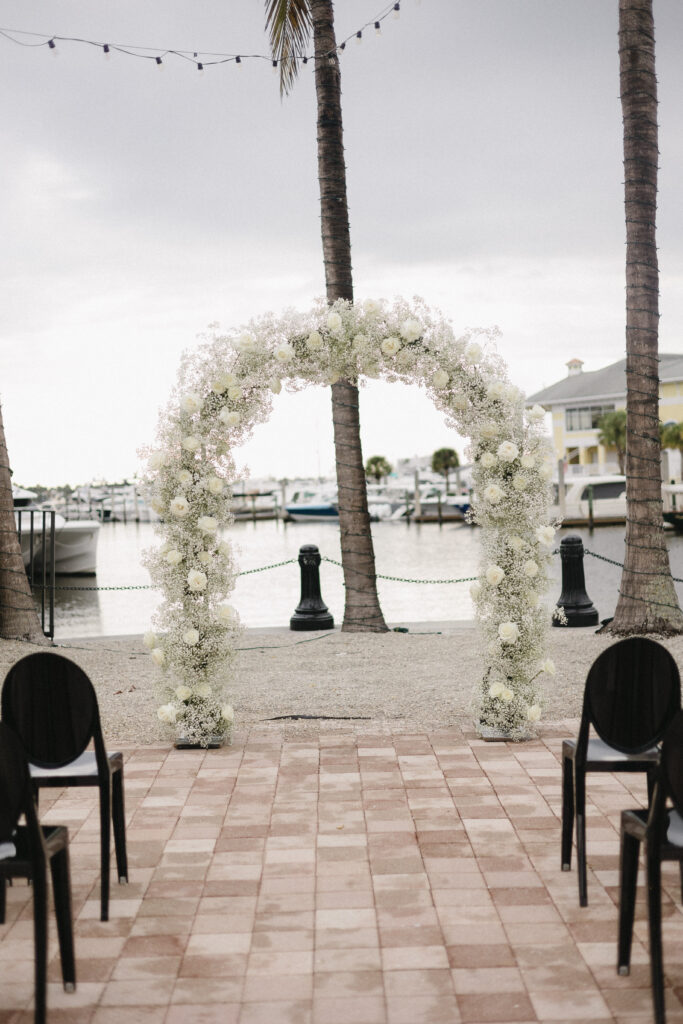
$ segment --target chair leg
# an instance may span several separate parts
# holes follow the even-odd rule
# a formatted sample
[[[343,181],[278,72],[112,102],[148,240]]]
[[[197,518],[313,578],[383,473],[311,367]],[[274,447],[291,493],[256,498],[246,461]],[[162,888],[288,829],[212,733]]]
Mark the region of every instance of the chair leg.
[[[76,975],[75,966],[70,878],[69,855],[68,845],[52,857],[50,862],[53,886],[53,891],[61,961],[63,983],[65,991],[74,991],[76,986]]]
[[[35,994],[34,998],[35,1006],[35,1024],[45,1024],[46,1018],[47,947],[48,942],[47,921],[47,882],[45,872],[45,864],[42,869],[38,869],[33,879],[33,900],[35,959],[34,967],[35,981]]]
[[[649,931],[651,971],[651,982],[653,997],[655,1024],[665,1024],[664,989],[661,923],[661,867],[659,857],[655,854],[646,857],[647,875]]]
[[[577,862],[578,876],[579,902],[582,907],[587,906],[587,878],[586,855],[585,806],[585,770],[579,769],[575,762],[574,769],[574,798],[576,823]]]
[[[651,808],[657,776],[657,772],[658,770],[657,765],[652,765],[646,770],[648,805],[648,809]]]
[[[115,850],[119,883],[128,882],[128,871],[126,845],[124,789],[123,769],[112,774],[112,812]]]
[[[0,924],[4,924],[6,916],[6,881],[3,876],[0,880]],[[682,863],[682,871],[683,869],[683,861]]]
[[[561,867],[564,872],[571,869],[572,844],[574,821],[574,780],[573,776],[574,764],[572,759],[564,757],[562,764],[562,828],[561,851]]]
[[[630,971],[630,964],[634,919],[640,843],[638,839],[625,831],[622,826],[620,858],[618,949],[618,959],[617,970],[619,975],[628,975]]]
[[[110,861],[111,813],[111,776],[109,775],[105,778],[100,780],[100,810],[101,854],[101,920],[106,922],[109,918]]]

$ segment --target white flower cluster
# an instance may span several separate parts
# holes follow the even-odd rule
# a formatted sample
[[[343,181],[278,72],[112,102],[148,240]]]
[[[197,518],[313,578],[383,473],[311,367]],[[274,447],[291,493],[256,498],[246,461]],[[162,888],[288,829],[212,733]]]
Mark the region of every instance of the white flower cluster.
[[[233,720],[226,693],[229,667],[239,626],[238,614],[225,602],[236,583],[231,548],[223,533],[231,523],[230,500],[235,468],[231,455],[257,422],[267,419],[273,394],[279,394],[284,380],[293,391],[307,383],[331,385],[337,381],[379,377],[423,385],[455,430],[470,436],[476,483],[475,520],[484,527],[484,564],[474,596],[491,656],[479,701],[479,721],[519,737],[540,714],[533,681],[543,656],[544,614],[537,610],[555,530],[548,520],[547,454],[539,432],[544,410],[523,413],[523,395],[507,382],[503,364],[489,349],[496,332],[476,331],[457,339],[449,324],[416,298],[411,304],[399,299],[392,305],[370,299],[356,305],[340,300],[330,307],[321,299],[307,315],[291,311],[278,318],[268,315],[227,336],[212,336],[182,364],[177,388],[161,421],[157,447],[147,452],[147,482],[154,508],[160,513],[163,544],[146,555],[153,582],[164,591],[164,601],[147,644],[166,681],[158,717],[195,741],[206,743]]]

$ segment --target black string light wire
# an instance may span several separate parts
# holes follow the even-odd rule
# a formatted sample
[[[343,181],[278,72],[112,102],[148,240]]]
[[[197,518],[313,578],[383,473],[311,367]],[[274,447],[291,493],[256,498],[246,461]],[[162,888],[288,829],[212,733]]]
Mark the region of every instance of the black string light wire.
[[[276,71],[279,64],[268,54],[223,53],[144,46],[106,42],[84,38],[32,32],[14,29],[0,28],[0,36],[17,45],[30,48],[46,47],[56,55],[59,50],[58,43],[69,43],[91,46],[103,51],[105,58],[109,58],[113,52],[119,53],[151,62],[163,69],[165,58],[172,57],[192,63],[199,72],[210,66],[232,63],[239,66],[246,60],[266,61]],[[328,58],[344,51],[348,42],[354,40],[359,44],[362,40],[364,30],[373,26],[377,34],[381,34],[381,23],[392,15],[396,19],[400,13],[400,0],[388,4],[377,14],[338,43],[335,51],[323,54],[321,58]],[[292,55],[288,60],[299,61],[304,65],[316,58],[312,54]]]

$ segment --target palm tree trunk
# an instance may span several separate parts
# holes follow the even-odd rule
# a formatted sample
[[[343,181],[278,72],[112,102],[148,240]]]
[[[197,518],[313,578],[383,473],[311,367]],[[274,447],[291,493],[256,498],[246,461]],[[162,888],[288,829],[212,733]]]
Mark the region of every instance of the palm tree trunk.
[[[683,620],[671,576],[668,552],[664,538],[661,501],[661,461],[659,428],[658,323],[659,276],[656,243],[656,206],[658,155],[657,97],[652,0],[619,0],[620,77],[624,135],[625,198],[627,247],[626,254],[627,445],[626,458],[626,488],[627,504],[626,551],[618,604],[609,631],[621,635],[650,632],[670,634],[683,632]]]
[[[332,0],[310,0],[315,50],[315,77],[318,117],[318,165],[320,190],[322,237],[327,299],[330,304],[339,299],[353,301],[351,251],[344,156],[339,63],[336,48]],[[375,565],[360,435],[358,389],[353,381],[340,381],[331,386],[342,559],[346,597],[342,631],[387,631],[377,595]]]
[[[14,516],[11,477],[1,407],[0,408],[0,638],[30,640],[36,643],[46,643],[24,567]]]

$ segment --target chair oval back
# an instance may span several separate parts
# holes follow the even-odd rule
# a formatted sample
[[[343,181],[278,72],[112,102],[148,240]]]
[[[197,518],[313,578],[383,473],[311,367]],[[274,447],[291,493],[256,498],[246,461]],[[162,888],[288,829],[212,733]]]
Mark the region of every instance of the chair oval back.
[[[98,706],[93,686],[85,672],[69,659],[54,653],[41,652],[26,656],[11,668],[4,681],[1,702],[3,719],[14,731],[22,742],[27,760],[42,768],[56,768],[69,764],[84,751],[92,737],[99,721]]]
[[[679,712],[673,719],[666,732],[662,749],[662,768],[665,780],[666,790],[679,814],[683,817],[683,712]]]
[[[595,661],[588,674],[585,693],[585,711],[601,739],[623,753],[641,753],[661,740],[669,723],[681,705],[680,678],[677,666],[671,654],[660,644],[648,638],[634,637],[621,640],[605,650]]]
[[[29,782],[28,771],[25,756],[18,738],[4,722],[0,722],[0,843],[10,842],[26,802],[26,793]]]

